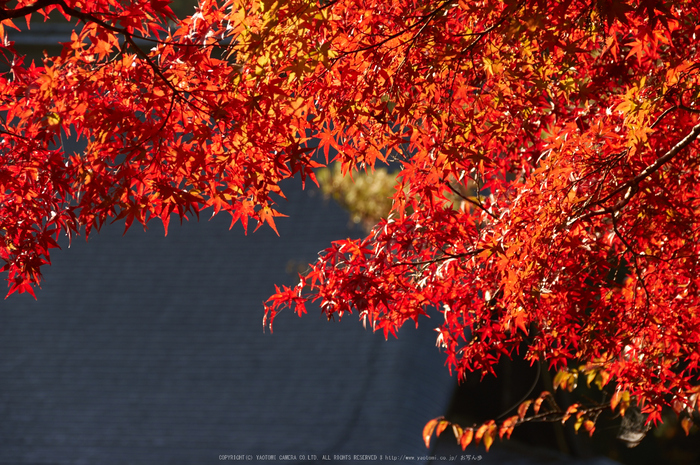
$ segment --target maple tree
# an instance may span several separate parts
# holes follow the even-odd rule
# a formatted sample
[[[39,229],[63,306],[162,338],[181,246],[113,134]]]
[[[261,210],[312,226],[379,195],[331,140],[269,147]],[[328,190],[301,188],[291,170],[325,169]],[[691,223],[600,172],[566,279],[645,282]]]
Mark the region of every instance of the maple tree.
[[[451,425],[461,445],[483,440],[487,448],[522,422],[540,419],[571,420],[592,434],[599,411],[610,409],[621,414],[638,404],[651,424],[659,421],[663,406],[675,408],[687,433],[698,413],[700,338],[698,254],[700,96],[700,8],[694,0],[499,1],[255,0],[201,1],[193,16],[178,21],[164,0],[119,2],[115,0],[0,1],[0,54],[8,69],[0,78],[0,249],[11,292],[33,292],[59,235],[96,231],[107,221],[124,220],[126,228],[158,217],[167,229],[171,215],[198,215],[203,208],[227,212],[246,229],[250,220],[276,228],[274,194],[283,195],[279,182],[295,176],[315,182],[314,169],[335,159],[345,175],[389,161],[399,167],[390,213],[362,239],[333,242],[294,287],[283,286],[266,302],[266,326],[283,307],[303,315],[306,302],[318,300],[328,318],[352,313],[387,337],[406,323],[440,317],[437,340],[450,370],[463,377],[468,373],[492,373],[500,358],[516,353],[558,371],[554,385],[572,390],[579,378],[609,391],[612,397],[593,406],[579,403],[560,409],[547,393],[519,405],[515,416],[468,427]],[[58,56],[47,56],[38,65],[18,55],[5,31],[54,12],[77,25]],[[443,418],[426,424],[425,441],[451,424]],[[75,154],[64,150],[63,141],[71,136],[86,147]]]

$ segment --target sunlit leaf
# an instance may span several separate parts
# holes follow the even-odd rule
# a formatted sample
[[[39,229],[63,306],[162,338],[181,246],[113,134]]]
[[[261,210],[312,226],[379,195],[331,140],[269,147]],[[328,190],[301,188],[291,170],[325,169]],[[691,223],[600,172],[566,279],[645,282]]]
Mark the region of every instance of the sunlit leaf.
[[[423,438],[427,449],[430,445],[430,440],[434,430],[437,425],[439,421],[438,419],[432,419],[424,426],[423,433]]]
[[[471,428],[466,428],[459,439],[459,443],[463,450],[467,449],[466,448],[471,442],[473,438],[474,434],[474,430]]]

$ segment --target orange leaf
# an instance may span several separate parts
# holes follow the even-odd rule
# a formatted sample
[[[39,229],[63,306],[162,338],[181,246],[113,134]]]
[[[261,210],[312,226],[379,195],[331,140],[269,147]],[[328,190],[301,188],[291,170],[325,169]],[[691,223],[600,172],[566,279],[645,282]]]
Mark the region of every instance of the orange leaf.
[[[494,420],[489,420],[489,421],[481,425],[476,432],[475,437],[475,442],[478,444],[484,438],[487,432],[495,436],[496,430],[496,425]],[[493,437],[491,437],[490,441],[493,442]],[[487,448],[488,451],[488,445]],[[490,447],[490,442],[489,445]]]
[[[479,444],[482,438],[488,427],[488,424],[482,424],[477,430],[475,434],[474,439],[476,444]]]
[[[689,417],[684,417],[681,421],[681,426],[685,432],[686,436],[690,434],[690,430],[693,425],[693,420]]]
[[[628,391],[624,391],[618,390],[613,395],[611,399],[611,409],[614,411],[619,404],[620,408],[620,414],[624,416],[625,410],[629,407],[630,401],[630,396]]]
[[[620,400],[621,396],[621,391],[617,390],[613,395],[610,401],[611,410],[615,410]]]
[[[462,436],[459,440],[459,442],[463,450],[467,449],[466,448],[471,442],[473,438],[474,434],[474,430],[471,428],[466,428],[463,432]]]
[[[562,421],[562,424],[566,422],[571,416],[572,414],[577,412],[580,405],[576,403],[568,407],[567,411],[566,411],[564,416],[561,421]]]
[[[533,401],[532,400],[528,400],[524,402],[523,402],[518,409],[519,419],[521,420],[524,418],[528,408]]]
[[[542,403],[547,396],[552,395],[547,391],[543,391],[540,396],[535,402],[533,408],[534,414],[538,414],[539,411]]]
[[[449,422],[445,420],[441,420],[438,424],[435,433],[436,433],[436,437],[439,437],[440,435],[446,428],[450,423]]]
[[[520,417],[517,415],[510,417],[503,421],[500,428],[498,432],[499,434],[499,438],[502,438],[505,433],[509,439],[515,426],[519,423]]]
[[[435,428],[438,423],[439,419],[431,419],[425,426],[423,432],[423,438],[425,442],[427,448],[431,447],[430,446],[430,439]]]

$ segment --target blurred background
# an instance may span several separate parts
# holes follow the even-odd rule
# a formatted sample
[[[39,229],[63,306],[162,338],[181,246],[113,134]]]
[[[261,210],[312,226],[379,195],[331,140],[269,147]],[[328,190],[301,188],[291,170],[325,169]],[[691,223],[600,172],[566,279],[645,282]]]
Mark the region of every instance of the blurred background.
[[[295,284],[296,270],[315,258],[316,253],[335,239],[357,234],[348,228],[348,215],[332,202],[325,201],[315,190],[295,190],[279,207],[292,218],[278,220],[279,238],[266,226],[245,238],[240,226],[229,231],[229,218],[185,222],[181,228],[172,223],[167,238],[156,223],[147,234],[135,227],[122,237],[123,225],[106,226],[86,243],[82,237],[54,252],[36,301],[29,295],[12,295],[1,304],[0,329],[0,463],[208,463],[223,455],[316,455],[361,454],[428,455],[420,435],[426,421],[445,412],[455,385],[444,366],[429,325],[402,328],[398,341],[364,330],[353,314],[339,322],[328,322],[313,305],[303,319],[286,310],[275,321],[274,334],[262,331],[263,302],[274,290],[274,284]]]

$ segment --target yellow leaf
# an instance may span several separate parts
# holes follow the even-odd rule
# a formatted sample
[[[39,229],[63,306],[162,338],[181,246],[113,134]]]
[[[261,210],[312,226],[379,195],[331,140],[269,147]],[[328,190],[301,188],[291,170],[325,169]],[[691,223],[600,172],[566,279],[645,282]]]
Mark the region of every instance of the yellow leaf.
[[[555,376],[553,380],[553,386],[555,390],[559,388],[560,387],[564,389],[566,389],[566,383],[568,379],[568,373],[564,370],[559,370]]]
[[[486,451],[488,451],[493,443],[495,438],[496,432],[496,425],[495,423],[491,423],[488,427],[487,431],[485,433],[483,438]]]
[[[55,126],[59,124],[61,120],[61,116],[54,112],[52,112],[47,115],[47,121],[50,127],[51,126]]]
[[[604,370],[600,370],[597,374],[594,382],[598,388],[598,389],[602,390],[605,385],[607,385],[607,384],[610,379],[610,373]]]
[[[477,430],[474,437],[476,444],[479,444],[489,426],[488,423],[485,423],[480,426]]]
[[[484,68],[492,77],[494,74],[493,65],[492,61],[488,58],[484,58],[483,60],[484,64]]]
[[[586,371],[586,382],[588,387],[590,387],[591,383],[597,376],[597,372],[594,370],[588,370],[590,371]]]

